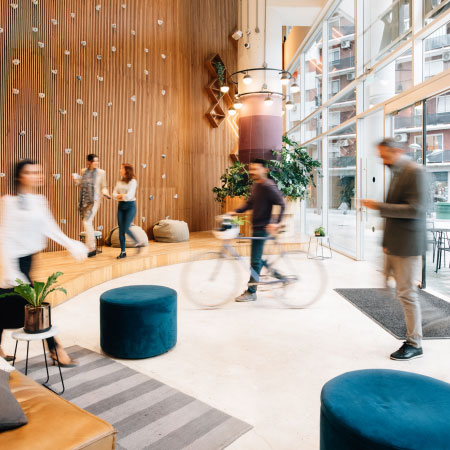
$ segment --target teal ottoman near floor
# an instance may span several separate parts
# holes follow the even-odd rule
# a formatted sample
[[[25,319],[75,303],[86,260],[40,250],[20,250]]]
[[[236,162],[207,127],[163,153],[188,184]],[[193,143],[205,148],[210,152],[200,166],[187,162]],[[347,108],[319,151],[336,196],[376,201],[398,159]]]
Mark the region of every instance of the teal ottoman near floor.
[[[450,450],[450,384],[428,377],[408,372],[389,370],[363,370],[346,373],[333,379],[324,385],[321,396],[320,435],[320,450],[383,450],[387,449],[406,450]]]
[[[103,293],[100,298],[100,344],[103,351],[113,357],[128,359],[138,359],[156,356],[166,352],[175,346],[177,339],[177,292],[170,288],[154,285],[138,285],[122,287],[110,290]]]

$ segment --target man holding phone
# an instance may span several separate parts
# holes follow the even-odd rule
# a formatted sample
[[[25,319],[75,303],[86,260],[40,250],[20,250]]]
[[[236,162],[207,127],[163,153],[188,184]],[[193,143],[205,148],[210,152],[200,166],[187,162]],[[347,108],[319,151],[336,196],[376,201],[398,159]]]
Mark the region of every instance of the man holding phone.
[[[89,250],[88,257],[92,257],[96,255],[96,246],[94,229],[93,225],[93,221],[100,205],[102,197],[111,199],[108,190],[106,180],[106,172],[99,168],[99,159],[97,155],[90,153],[87,157],[88,167],[82,170],[81,175],[74,173],[73,178],[76,184],[80,188],[79,203],[78,207],[82,218],[86,234],[86,244]]]

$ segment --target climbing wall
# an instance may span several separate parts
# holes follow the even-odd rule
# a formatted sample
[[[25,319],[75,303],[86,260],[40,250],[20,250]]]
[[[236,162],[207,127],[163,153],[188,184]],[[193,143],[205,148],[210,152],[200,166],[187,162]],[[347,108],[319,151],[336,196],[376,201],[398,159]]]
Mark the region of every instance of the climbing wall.
[[[204,93],[205,78],[203,62],[212,51],[227,55],[232,68],[236,61],[236,51],[228,36],[236,22],[236,0],[59,0],[15,0],[0,3],[0,191],[2,195],[10,192],[13,184],[11,168],[18,159],[30,157],[42,164],[45,172],[45,184],[41,191],[48,198],[56,220],[69,236],[77,238],[82,225],[77,210],[78,191],[72,181],[72,174],[85,167],[87,153],[99,155],[101,169],[105,168],[111,192],[119,176],[120,163],[125,162],[134,165],[138,181],[137,212],[135,223],[147,230],[157,221],[166,217],[188,221],[191,230],[209,229],[217,209],[210,190],[218,182],[236,138],[230,127],[212,131],[203,113],[208,100]],[[107,233],[116,223],[116,202],[104,199],[94,225]],[[199,19],[203,14],[204,33],[198,33]]]

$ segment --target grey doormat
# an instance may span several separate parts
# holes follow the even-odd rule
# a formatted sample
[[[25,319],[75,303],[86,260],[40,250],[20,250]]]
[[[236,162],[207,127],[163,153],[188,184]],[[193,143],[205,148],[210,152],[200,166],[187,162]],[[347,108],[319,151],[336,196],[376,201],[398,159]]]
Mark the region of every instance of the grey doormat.
[[[406,336],[406,328],[403,310],[401,304],[395,297],[394,291],[389,289],[336,289],[334,290],[346,299],[365,314],[398,339],[403,340]],[[419,295],[422,311],[422,319],[424,339],[446,339],[450,338],[450,303],[419,289]]]
[[[250,425],[145,375],[131,369],[105,356],[78,346],[73,346],[66,349],[72,358],[77,359],[81,365],[74,368],[63,368],[63,376],[66,389],[63,397],[78,406],[107,421],[118,431],[116,450],[140,450],[144,449],[159,450],[215,450],[223,449],[252,428]],[[29,359],[28,376],[42,383],[46,378],[43,354]],[[50,384],[57,390],[61,388],[57,367],[50,367]],[[19,370],[24,371],[24,360],[15,364]]]

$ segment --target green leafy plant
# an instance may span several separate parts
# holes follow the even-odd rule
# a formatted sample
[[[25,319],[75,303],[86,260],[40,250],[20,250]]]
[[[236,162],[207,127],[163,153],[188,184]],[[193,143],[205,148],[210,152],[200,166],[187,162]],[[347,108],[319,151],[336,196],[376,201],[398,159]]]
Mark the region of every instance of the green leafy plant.
[[[354,199],[355,193],[355,178],[352,176],[343,176],[339,179],[338,186],[342,188],[340,194],[340,199],[341,203],[346,203],[350,209],[351,207],[351,201],[353,197]]]
[[[251,186],[253,182],[249,177],[246,165],[238,161],[236,161],[232,166],[226,169],[224,174],[220,178],[222,185],[221,187],[214,187],[212,190],[216,197],[216,201],[222,203],[227,196],[232,198],[235,197],[243,197],[247,199],[249,197]]]
[[[55,287],[51,288],[51,286],[55,284],[58,278],[64,274],[61,272],[56,272],[49,276],[46,283],[35,281],[33,285],[28,284],[19,279],[15,280],[18,285],[14,287],[14,292],[4,294],[0,296],[1,298],[14,295],[18,295],[25,299],[30,304],[35,307],[39,307],[44,303],[47,296],[54,291],[62,291],[67,295],[66,289],[59,287]]]
[[[284,136],[282,141],[283,143],[281,151],[273,151],[274,156],[279,158],[270,161],[269,165],[271,178],[274,180],[278,187],[285,197],[289,197],[294,200],[307,198],[308,192],[308,187],[310,183],[315,187],[314,176],[314,172],[322,166],[319,161],[312,158],[304,147],[300,147],[298,143]]]
[[[225,74],[226,70],[225,67],[222,62],[218,61],[214,61],[212,64],[217,74],[220,86],[222,86],[224,85],[226,81],[225,78]]]
[[[314,232],[316,236],[320,236],[322,237],[326,236],[326,235],[325,231],[323,227],[320,227],[316,228]]]
[[[232,224],[235,225],[242,226],[246,224],[244,223],[249,223],[246,216],[245,217],[233,216],[232,220],[231,221]]]

